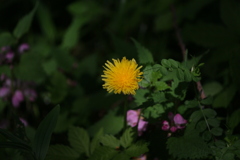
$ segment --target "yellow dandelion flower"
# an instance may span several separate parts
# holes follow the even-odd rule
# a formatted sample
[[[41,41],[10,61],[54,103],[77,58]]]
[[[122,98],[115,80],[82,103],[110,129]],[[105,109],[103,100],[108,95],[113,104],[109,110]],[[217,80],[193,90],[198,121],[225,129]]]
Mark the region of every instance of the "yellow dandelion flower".
[[[105,83],[104,85],[103,83],[103,88],[108,90],[109,93],[113,92],[116,94],[120,94],[121,92],[124,94],[132,94],[132,95],[136,94],[135,90],[139,89],[138,83],[142,80],[141,76],[144,72],[140,72],[140,68],[142,68],[142,66],[137,67],[139,66],[138,65],[135,60],[136,59],[128,60],[125,58],[127,57],[123,57],[121,61],[118,59],[113,59],[113,63],[109,62],[105,63],[104,69],[104,75],[102,75],[102,79]]]

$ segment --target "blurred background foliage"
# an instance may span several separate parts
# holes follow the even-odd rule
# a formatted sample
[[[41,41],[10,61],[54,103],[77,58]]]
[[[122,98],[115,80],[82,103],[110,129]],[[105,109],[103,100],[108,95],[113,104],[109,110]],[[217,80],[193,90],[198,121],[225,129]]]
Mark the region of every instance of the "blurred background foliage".
[[[28,122],[27,133],[31,137],[39,123],[56,104],[60,104],[61,112],[53,135],[52,143],[66,143],[65,133],[70,125],[77,125],[87,128],[91,136],[103,125],[106,133],[115,134],[121,130],[122,111],[114,108],[123,105],[123,97],[119,95],[108,94],[102,87],[101,75],[104,63],[108,60],[125,56],[129,59],[133,57],[137,60],[137,51],[131,38],[135,39],[153,53],[154,61],[159,62],[164,58],[171,58],[179,61],[183,60],[178,37],[182,39],[188,52],[189,58],[205,54],[201,60],[205,64],[201,68],[202,83],[206,94],[213,96],[213,108],[219,110],[219,115],[223,117],[230,116],[229,120],[237,122],[233,128],[239,125],[240,120],[237,113],[231,117],[232,113],[239,110],[240,101],[238,101],[240,85],[240,44],[240,2],[236,0],[154,0],[150,1],[144,0],[66,0],[61,1],[53,0],[40,0],[37,8],[33,9],[36,1],[26,0],[0,0],[0,46],[10,46],[14,51],[20,43],[28,43],[30,48],[27,52],[14,60],[12,71],[5,65],[0,65],[0,72],[5,74],[14,79],[34,82],[38,96],[35,102],[24,101],[19,108],[9,109],[11,104],[0,99],[0,111],[1,123],[10,120],[8,127],[12,131],[14,127],[11,111]],[[29,16],[20,31],[15,28],[21,18],[28,14]],[[239,127],[234,131],[239,133]]]

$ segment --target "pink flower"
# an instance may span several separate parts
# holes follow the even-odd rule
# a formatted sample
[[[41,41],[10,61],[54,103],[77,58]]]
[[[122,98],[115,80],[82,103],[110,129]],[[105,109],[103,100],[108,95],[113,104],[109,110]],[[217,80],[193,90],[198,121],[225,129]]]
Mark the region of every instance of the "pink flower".
[[[144,131],[146,131],[148,123],[148,122],[141,119],[140,118],[138,125],[138,136],[141,136]]]
[[[132,110],[128,110],[127,113],[127,121],[128,125],[132,126],[130,127],[135,127],[137,124],[137,122],[138,124],[138,134],[140,137],[144,131],[146,131],[148,123],[148,122],[145,121],[140,117],[139,116],[140,112],[137,110],[138,111]],[[139,124],[138,121],[138,117],[139,118],[141,118],[139,120]]]
[[[20,53],[24,53],[25,51],[29,50],[30,46],[26,43],[24,43],[20,45],[18,49],[19,54]]]
[[[28,122],[23,118],[19,117],[19,119],[23,124],[25,127],[28,126]]]
[[[168,117],[170,120],[171,126],[168,121],[164,120],[162,124],[163,124],[162,126],[162,130],[166,131],[170,130],[173,133],[177,131],[179,129],[181,129],[185,128],[185,124],[187,123],[187,120],[186,120],[179,114],[174,115],[171,111],[168,115]]]
[[[187,119],[186,121],[180,114],[176,114],[174,117],[174,119],[173,119],[175,124],[179,130],[180,129],[181,129],[185,127],[186,126],[182,126],[187,123]]]
[[[24,100],[24,97],[22,91],[18,90],[16,90],[12,98],[12,103],[14,107],[19,107],[20,103]]]
[[[163,123],[162,130],[166,131],[169,130],[170,126],[168,121],[164,120],[166,121],[163,121]]]
[[[137,125],[138,117],[138,113],[136,111],[132,110],[128,110],[127,113],[127,119],[128,125],[132,126],[130,127],[135,127]]]
[[[9,96],[10,91],[11,91],[9,87],[4,87],[0,88],[0,97],[2,98],[7,96],[8,94]]]
[[[11,52],[7,52],[5,56],[5,57],[7,61],[8,62],[12,62],[12,61],[14,57],[14,52],[10,51]]]

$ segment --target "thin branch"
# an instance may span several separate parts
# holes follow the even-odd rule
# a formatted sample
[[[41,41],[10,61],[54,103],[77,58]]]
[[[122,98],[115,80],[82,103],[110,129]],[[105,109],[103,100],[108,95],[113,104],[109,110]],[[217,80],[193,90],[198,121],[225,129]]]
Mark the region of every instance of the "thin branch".
[[[177,23],[177,19],[176,10],[173,4],[171,7],[171,8],[173,19],[173,23],[176,35],[177,40],[182,53],[183,59],[185,62],[187,59],[187,54],[185,45],[182,39],[181,33]],[[201,99],[207,98],[206,97],[206,96],[200,81],[196,82],[196,83],[198,91],[200,94]]]

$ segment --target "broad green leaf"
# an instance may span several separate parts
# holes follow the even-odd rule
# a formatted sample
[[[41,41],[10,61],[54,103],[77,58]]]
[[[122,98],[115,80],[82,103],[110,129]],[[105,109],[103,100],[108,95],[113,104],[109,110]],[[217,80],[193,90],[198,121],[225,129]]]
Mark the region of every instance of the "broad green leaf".
[[[101,137],[100,142],[105,146],[117,149],[118,148],[120,147],[120,142],[117,138],[112,135],[105,135]]]
[[[51,138],[52,133],[56,125],[58,117],[60,110],[60,106],[58,105],[50,111],[47,115],[42,121],[38,127],[34,138],[33,145],[33,150],[35,153],[37,160],[44,160],[48,150]]]
[[[211,118],[207,119],[207,120],[210,126],[214,127],[218,127],[220,124],[220,120],[219,120],[215,118]]]
[[[211,129],[211,133],[216,136],[221,136],[223,131],[223,129],[219,127],[215,127]]]
[[[62,70],[67,71],[71,72],[73,68],[74,59],[73,58],[70,54],[68,50],[68,49],[59,48],[55,48],[51,50],[49,54],[52,55],[53,55],[53,59],[55,59],[59,68],[64,69]]]
[[[10,46],[16,42],[15,38],[13,37],[11,33],[7,32],[4,32],[0,34],[0,47],[6,46]]]
[[[199,106],[199,104],[197,100],[190,100],[188,101],[189,100],[185,101],[185,106],[188,108],[195,108]]]
[[[2,65],[4,66],[0,66],[0,73],[7,75],[5,76],[11,77],[11,70],[9,66]]]
[[[201,111],[200,110],[196,110],[198,111],[193,112],[190,117],[190,121],[194,122],[198,122],[203,116]]]
[[[203,85],[204,92],[206,95],[207,96],[213,96],[217,94],[223,89],[222,85],[218,82],[216,81],[212,81],[214,82],[209,82]]]
[[[105,133],[108,134],[113,134],[113,135],[119,132],[123,127],[123,116],[117,115],[116,116],[117,111],[116,109],[112,111],[111,111],[100,120],[90,127],[89,126],[88,130],[90,134],[90,135],[94,135],[100,128],[103,128]]]
[[[64,99],[67,94],[68,90],[67,81],[66,77],[61,73],[57,71],[55,71],[52,75],[50,79],[50,85],[52,86],[48,86],[48,89],[51,95],[51,99],[52,103],[55,103],[56,104],[60,102]]]
[[[128,160],[132,158],[123,152],[122,152],[118,154],[111,160]]]
[[[104,146],[100,147],[97,147],[94,151],[92,155],[89,159],[90,160],[110,160],[118,154],[118,151],[112,148]]]
[[[171,66],[171,62],[167,59],[162,59],[161,62],[162,66],[168,68],[172,67]]]
[[[149,94],[149,90],[145,89],[141,89],[141,88],[137,90],[135,96],[134,94],[135,101],[138,106],[147,101],[147,98],[145,96],[148,92]]]
[[[159,81],[155,82],[154,86],[155,85],[157,90],[160,91],[166,90],[170,88],[170,86],[168,86],[165,82],[161,81]]]
[[[232,113],[228,119],[227,123],[228,125],[232,130],[236,127],[237,127],[240,122],[240,115],[239,117],[240,113],[240,109],[235,110],[233,113]]]
[[[200,132],[202,132],[207,129],[207,125],[205,121],[203,120],[202,120],[198,122],[196,126],[196,129]]]
[[[0,128],[0,134],[6,138],[6,139],[12,141],[10,142],[1,142],[0,145],[2,149],[4,147],[9,148],[15,148],[24,149],[30,151],[31,151],[31,147],[23,140],[17,137],[13,134],[7,130],[3,129]]]
[[[70,144],[73,148],[73,149],[79,153],[85,153],[88,157],[90,154],[90,149],[89,151],[90,145],[90,139],[88,134],[86,130],[82,128],[76,127],[70,127],[69,130],[68,135],[68,139]]]
[[[56,144],[58,145],[51,145],[49,148],[46,158],[46,160],[77,160],[79,157],[79,153],[73,149],[68,146],[62,145]]]
[[[39,3],[37,2],[34,8],[30,13],[26,15],[21,19],[19,21],[13,32],[13,35],[18,39],[24,35],[26,33],[27,33],[31,25],[33,17],[35,13]]]
[[[226,88],[220,93],[217,95],[213,102],[213,107],[215,108],[219,108],[224,107],[224,108],[228,107],[228,106],[234,97],[235,94],[237,90],[236,86],[233,84],[231,85]]]
[[[213,97],[211,96],[206,97],[205,99],[201,100],[201,104],[206,105],[211,105],[213,101]]]
[[[154,62],[153,57],[151,52],[139,44],[136,40],[132,39],[135,45],[138,52],[139,63],[144,64],[148,63],[152,63]]]
[[[129,129],[126,129],[122,136],[121,135],[120,142],[121,146],[123,146],[125,148],[129,147],[132,143],[134,139],[134,133],[132,128],[127,128]]]
[[[37,83],[39,83],[43,81],[45,77],[46,76],[42,66],[43,57],[42,56],[38,54],[34,54],[33,52],[29,52],[31,53],[21,55],[21,57],[20,62],[18,66],[14,67],[14,73],[18,79],[23,80],[29,81],[33,81]]]
[[[53,21],[51,12],[50,11],[47,7],[46,5],[42,4],[40,4],[37,11],[37,14],[39,21],[40,26],[42,31],[50,41],[54,41],[54,40],[56,36],[56,28]]]
[[[208,108],[206,109],[204,109],[202,110],[204,115],[208,118],[214,118],[217,114],[215,110]]]
[[[154,106],[150,106],[143,110],[143,113],[144,117],[151,119],[149,118],[151,118],[155,119],[160,117],[162,113],[163,114],[165,111],[165,110],[161,104],[155,104]]]
[[[123,152],[127,153],[126,154],[132,157],[138,157],[147,152],[148,152],[148,144],[144,142],[140,141],[136,142],[138,143],[133,144]]]
[[[95,149],[96,148],[100,146],[99,141],[100,143],[100,139],[103,135],[103,129],[101,128],[95,135],[92,140],[90,146],[90,154],[94,154],[93,153]]]
[[[169,149],[169,153],[176,159],[176,158],[187,159],[202,159],[207,158],[207,157],[211,152],[210,148],[208,147],[207,143],[205,143],[201,137],[199,137],[197,132],[193,130],[194,131],[192,131],[186,135],[179,137],[170,137],[167,141],[167,148]]]
[[[42,63],[43,68],[47,75],[52,75],[55,70],[56,72],[57,68],[57,62],[53,59],[49,59],[51,60],[48,60]]]
[[[86,21],[85,17],[81,17],[83,18],[74,18],[68,29],[67,29],[65,34],[63,38],[63,41],[61,45],[64,49],[65,48],[69,49],[73,47],[77,44],[78,40],[80,34],[79,31],[81,27],[85,22]]]

